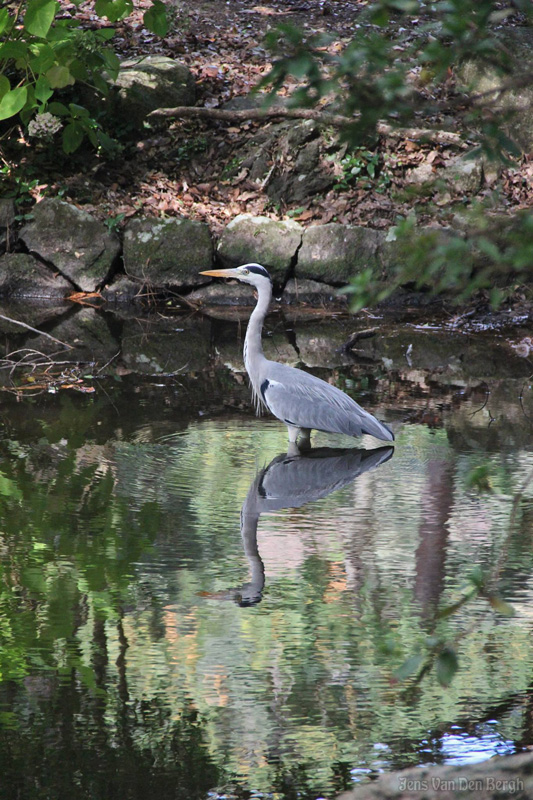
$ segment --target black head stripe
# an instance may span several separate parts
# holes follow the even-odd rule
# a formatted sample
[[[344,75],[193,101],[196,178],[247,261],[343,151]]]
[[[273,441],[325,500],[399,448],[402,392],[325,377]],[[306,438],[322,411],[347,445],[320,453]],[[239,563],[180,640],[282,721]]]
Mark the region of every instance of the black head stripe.
[[[263,267],[259,265],[250,265],[252,266],[247,266],[247,268],[249,272],[257,274],[267,278],[271,280],[270,276],[267,270]]]

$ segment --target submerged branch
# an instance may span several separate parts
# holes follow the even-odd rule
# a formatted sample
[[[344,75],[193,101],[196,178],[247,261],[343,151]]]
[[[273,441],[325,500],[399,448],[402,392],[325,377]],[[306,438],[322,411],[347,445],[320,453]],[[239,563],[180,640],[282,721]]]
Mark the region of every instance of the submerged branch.
[[[73,346],[64,342],[41,330],[39,330],[23,322],[6,316],[0,313],[0,319],[8,322],[12,324],[18,325],[32,332],[46,337],[58,344],[69,349],[73,349]]]

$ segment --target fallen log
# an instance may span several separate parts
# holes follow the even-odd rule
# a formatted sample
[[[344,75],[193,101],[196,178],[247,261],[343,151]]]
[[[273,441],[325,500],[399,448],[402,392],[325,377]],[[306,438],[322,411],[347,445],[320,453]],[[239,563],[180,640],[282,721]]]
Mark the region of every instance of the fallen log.
[[[147,118],[157,118],[202,119],[227,122],[231,123],[252,121],[257,122],[267,122],[274,119],[313,120],[321,124],[341,128],[354,123],[357,119],[316,109],[292,108],[287,108],[279,106],[273,106],[269,108],[259,108],[231,110],[186,106],[156,109],[149,114]],[[381,122],[377,126],[377,134],[396,139],[410,139],[416,141],[426,141],[438,144],[466,149],[468,145],[458,133],[422,128],[396,128],[389,124]]]

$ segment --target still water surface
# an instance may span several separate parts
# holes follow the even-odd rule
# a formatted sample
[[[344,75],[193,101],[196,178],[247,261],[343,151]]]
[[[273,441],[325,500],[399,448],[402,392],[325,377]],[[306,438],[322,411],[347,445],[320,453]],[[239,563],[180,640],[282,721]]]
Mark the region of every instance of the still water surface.
[[[44,397],[22,405],[5,398],[0,448],[1,566],[0,798],[145,798],[155,791],[163,798],[202,798],[221,795],[326,798],[381,771],[425,763],[467,763],[533,746],[533,547],[533,484],[526,482],[533,467],[529,420],[511,424],[508,408],[472,395],[443,414],[441,427],[405,421],[405,409],[379,410],[396,428],[395,450],[372,441],[316,434],[311,457],[286,458],[286,429],[276,421],[235,413],[214,417],[208,411],[177,426],[164,389],[141,390],[133,383],[103,383],[94,397]],[[449,669],[457,656],[458,670],[448,687]]]

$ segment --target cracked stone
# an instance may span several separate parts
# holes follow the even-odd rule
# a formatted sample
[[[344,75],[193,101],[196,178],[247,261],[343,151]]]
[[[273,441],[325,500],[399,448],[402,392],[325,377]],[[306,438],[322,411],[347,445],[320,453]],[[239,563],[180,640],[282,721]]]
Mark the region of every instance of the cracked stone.
[[[217,250],[218,258],[225,267],[233,267],[252,262],[260,263],[268,269],[275,282],[282,283],[302,240],[303,229],[299,224],[291,220],[277,221],[266,217],[241,214],[234,218],[226,227],[220,239]]]
[[[82,291],[91,292],[96,290],[105,283],[111,272],[116,259],[120,251],[120,243],[117,236],[109,231],[105,225],[86,212],[57,198],[50,198],[38,203],[33,209],[34,219],[21,230],[19,236],[29,250],[51,265]]]

